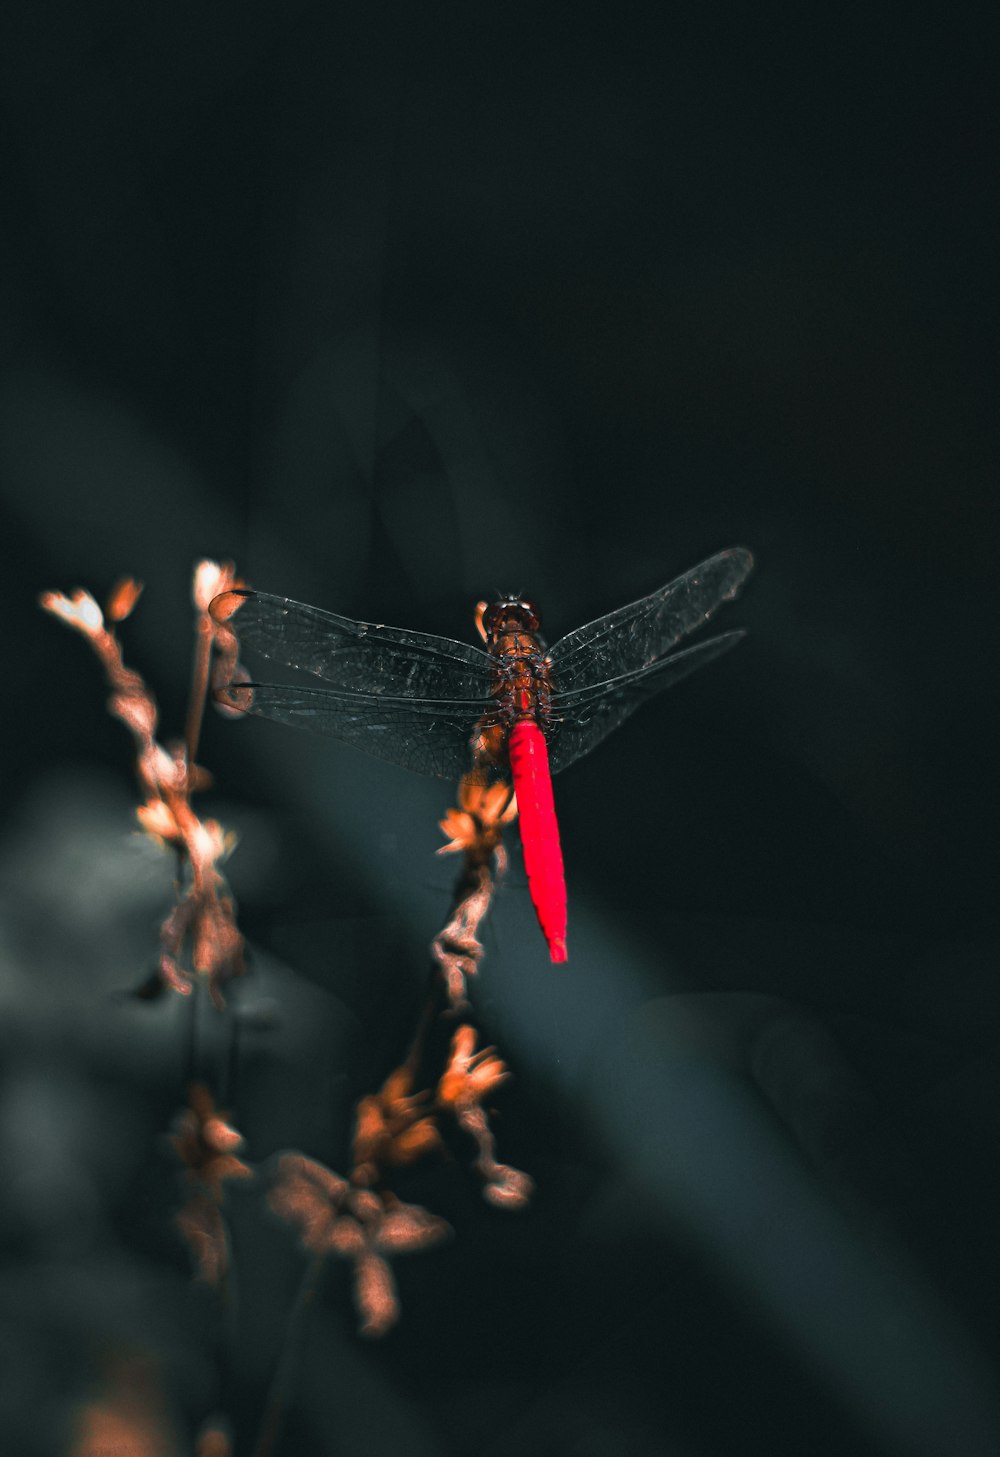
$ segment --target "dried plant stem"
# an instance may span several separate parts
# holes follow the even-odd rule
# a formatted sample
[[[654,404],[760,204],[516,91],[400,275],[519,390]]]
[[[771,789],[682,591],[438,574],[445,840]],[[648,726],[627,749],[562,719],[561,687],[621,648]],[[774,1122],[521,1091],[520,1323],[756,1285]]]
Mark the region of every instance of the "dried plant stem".
[[[235,1264],[231,1258],[223,1271],[219,1285],[220,1304],[218,1333],[216,1343],[216,1370],[220,1407],[224,1409],[229,1406],[234,1382],[235,1359],[240,1339],[240,1311],[239,1286]]]
[[[317,1292],[320,1277],[326,1261],[326,1254],[314,1254],[307,1265],[288,1319],[281,1349],[278,1356],[252,1457],[270,1457],[278,1437],[292,1388],[306,1316]]]
[[[211,620],[205,611],[198,615],[195,648],[192,671],[192,681],[185,727],[185,742],[189,777],[194,769],[203,719],[209,681],[211,653],[213,637]]]
[[[193,1083],[203,1083],[211,1089],[220,1106],[232,1107],[238,1099],[241,1046],[241,1019],[228,1003],[220,1008],[212,1004],[202,976],[195,976],[186,999],[187,1007],[183,1086],[188,1087]],[[223,1035],[219,1035],[218,1018],[223,1019]]]
[[[468,864],[459,883],[459,896],[448,923],[432,940],[431,949],[444,983],[449,1001],[456,1012],[462,1012],[468,1005],[466,994],[468,976],[475,975],[484,951],[477,935],[478,929],[490,906],[495,885],[487,863]]]
[[[220,1074],[219,1098],[221,1102],[227,1106],[234,1106],[237,1101],[237,1093],[239,1082],[240,1056],[240,1034],[241,1020],[239,1015],[227,1007],[223,1013],[227,1020],[227,1029],[228,1033],[226,1051]]]
[[[183,1086],[187,1087],[202,1080],[202,1061],[200,1045],[200,1023],[201,982],[199,978],[195,978],[191,986],[190,993],[186,999],[188,1007],[186,1048],[185,1053],[185,1074]]]
[[[428,1034],[435,1022],[438,1015],[444,984],[439,965],[435,963],[431,968],[426,983],[426,988],[423,1002],[409,1048],[401,1066],[406,1069],[415,1077],[422,1062]]]

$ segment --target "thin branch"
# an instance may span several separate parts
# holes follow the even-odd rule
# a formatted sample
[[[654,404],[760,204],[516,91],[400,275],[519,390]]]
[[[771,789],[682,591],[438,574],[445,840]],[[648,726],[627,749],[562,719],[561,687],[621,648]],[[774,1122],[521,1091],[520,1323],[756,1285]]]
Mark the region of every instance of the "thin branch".
[[[279,1434],[293,1386],[295,1371],[307,1313],[316,1295],[320,1277],[326,1261],[326,1254],[315,1254],[307,1264],[289,1317],[268,1394],[256,1443],[251,1457],[270,1457]]]
[[[192,680],[185,727],[185,742],[189,781],[189,786],[196,759],[203,719],[209,681],[213,631],[212,623],[206,611],[200,611],[197,619],[195,649],[192,670]]]

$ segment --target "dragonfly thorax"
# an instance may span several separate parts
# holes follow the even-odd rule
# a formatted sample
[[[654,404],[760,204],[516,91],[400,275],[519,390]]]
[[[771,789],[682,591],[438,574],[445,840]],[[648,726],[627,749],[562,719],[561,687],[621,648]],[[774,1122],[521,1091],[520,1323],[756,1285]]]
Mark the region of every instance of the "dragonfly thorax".
[[[499,599],[488,606],[483,613],[482,620],[483,631],[488,640],[497,638],[500,634],[521,631],[533,634],[537,632],[540,626],[540,614],[536,606],[529,600],[512,596]]]

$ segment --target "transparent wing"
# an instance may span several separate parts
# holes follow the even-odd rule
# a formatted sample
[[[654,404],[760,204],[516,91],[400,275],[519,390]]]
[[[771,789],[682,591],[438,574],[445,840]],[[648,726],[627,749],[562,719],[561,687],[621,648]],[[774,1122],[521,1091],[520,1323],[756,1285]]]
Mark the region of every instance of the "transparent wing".
[[[753,557],[744,547],[725,550],[650,595],[575,630],[558,641],[549,651],[555,687],[562,692],[606,682],[649,666],[671,649],[679,640],[705,622],[722,603],[733,598],[752,569]]]
[[[548,735],[551,773],[558,772],[589,752],[628,717],[644,701],[676,683],[698,668],[736,645],[746,634],[742,631],[735,631],[708,640],[650,665],[601,684],[582,689],[553,693],[551,730]]]
[[[444,778],[458,778],[470,771],[473,762],[470,740],[479,725],[497,721],[492,706],[479,699],[432,701],[286,685],[244,684],[229,687],[225,701],[243,710],[281,723],[307,728],[336,738],[370,754],[419,773]]]
[[[491,682],[491,661],[488,655],[469,644],[385,625],[359,622],[288,599],[248,590],[235,590],[220,595],[210,604],[213,617],[233,627],[240,641],[275,662],[316,674],[342,691],[440,700],[487,698]]]

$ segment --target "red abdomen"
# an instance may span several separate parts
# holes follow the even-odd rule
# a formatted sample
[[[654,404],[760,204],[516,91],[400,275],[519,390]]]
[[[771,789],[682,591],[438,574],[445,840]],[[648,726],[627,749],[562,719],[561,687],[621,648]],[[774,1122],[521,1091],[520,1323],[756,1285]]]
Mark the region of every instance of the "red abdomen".
[[[529,718],[516,722],[509,736],[508,750],[519,815],[525,865],[531,896],[541,928],[549,945],[551,960],[555,963],[566,961],[567,904],[563,863],[553,798],[546,741],[538,725]]]

